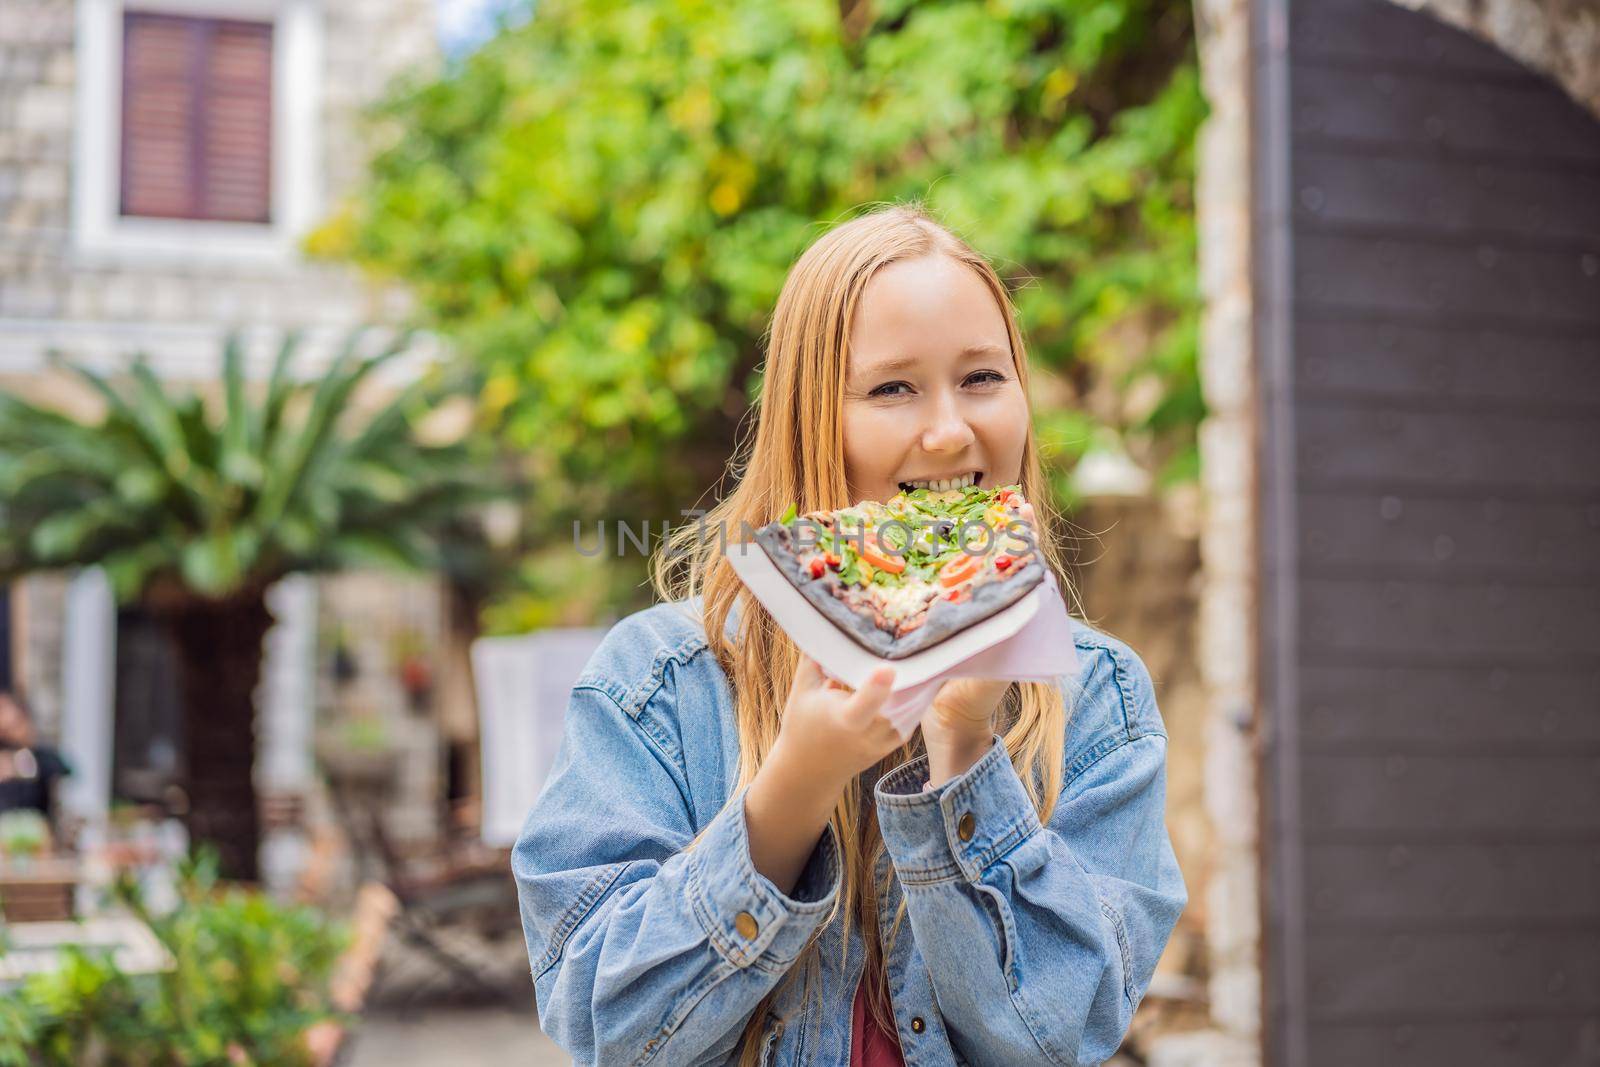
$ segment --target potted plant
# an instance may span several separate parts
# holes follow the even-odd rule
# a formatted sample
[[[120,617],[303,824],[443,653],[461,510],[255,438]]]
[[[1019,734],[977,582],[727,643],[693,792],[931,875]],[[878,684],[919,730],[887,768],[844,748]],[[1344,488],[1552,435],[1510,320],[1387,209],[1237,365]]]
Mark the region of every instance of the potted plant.
[[[15,810],[0,814],[0,862],[7,866],[25,866],[34,858],[43,856],[48,852],[50,845],[49,825],[43,814],[32,810]]]
[[[366,792],[383,791],[395,776],[398,756],[389,727],[377,713],[368,710],[342,716],[318,730],[314,746],[319,766],[336,785]]]
[[[235,1064],[309,1067],[317,1060],[309,1039],[320,1025],[339,1016],[330,983],[350,939],[345,925],[308,906],[279,904],[261,892],[222,884],[213,853],[179,865],[177,907],[160,915],[148,908],[134,880],[119,878],[113,895],[155,934],[167,958],[164,971],[129,974],[110,951],[66,947],[57,970],[31,975],[0,1001],[0,1063],[37,1067],[109,1067],[128,1064],[174,1067],[185,1064]]]
[[[392,643],[391,656],[398,681],[406,695],[407,702],[412,712],[421,712],[425,708],[433,687],[433,666],[429,648],[423,636],[414,628],[406,627],[396,634]]]
[[[354,681],[359,676],[359,666],[348,633],[347,626],[342,621],[334,624],[331,628],[331,639],[326,642],[330,647],[329,660],[330,672],[336,685],[343,687]]]

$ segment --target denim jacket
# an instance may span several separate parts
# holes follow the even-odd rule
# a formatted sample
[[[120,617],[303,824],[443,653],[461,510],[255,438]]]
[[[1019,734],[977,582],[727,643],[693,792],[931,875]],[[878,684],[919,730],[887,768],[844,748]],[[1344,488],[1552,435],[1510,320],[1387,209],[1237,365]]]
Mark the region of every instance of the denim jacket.
[[[705,640],[696,602],[658,605],[621,620],[607,635],[574,685],[556,762],[513,851],[513,862],[541,1027],[581,1065],[722,1064],[735,1061],[739,1039],[758,1003],[789,969],[840,893],[841,854],[832,827],[825,830],[791,894],[783,893],[751,863],[741,789],[735,792],[739,746],[728,682]],[[880,908],[880,932],[886,938],[903,894],[907,909],[886,964],[893,1013],[907,1066],[1100,1064],[1117,1050],[1188,895],[1164,823],[1166,733],[1145,664],[1127,645],[1073,619],[1079,671],[1066,685],[1068,719],[1062,792],[1049,823],[1042,826],[1000,739],[965,773],[926,793],[925,755],[878,778],[873,790],[885,849],[896,876]],[[790,982],[761,1023],[762,1064],[846,1066],[850,1059],[852,1000],[865,960],[858,923],[844,946],[841,914],[821,932],[821,997],[801,997],[802,981]],[[703,829],[706,836],[687,853],[682,848]]]

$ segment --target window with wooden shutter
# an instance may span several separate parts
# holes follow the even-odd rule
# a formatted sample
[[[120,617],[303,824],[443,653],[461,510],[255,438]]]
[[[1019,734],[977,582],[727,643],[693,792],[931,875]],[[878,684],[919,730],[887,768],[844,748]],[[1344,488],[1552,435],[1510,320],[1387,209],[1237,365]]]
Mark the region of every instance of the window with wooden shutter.
[[[272,89],[272,24],[127,11],[124,16],[120,214],[130,216],[267,223],[271,221]]]

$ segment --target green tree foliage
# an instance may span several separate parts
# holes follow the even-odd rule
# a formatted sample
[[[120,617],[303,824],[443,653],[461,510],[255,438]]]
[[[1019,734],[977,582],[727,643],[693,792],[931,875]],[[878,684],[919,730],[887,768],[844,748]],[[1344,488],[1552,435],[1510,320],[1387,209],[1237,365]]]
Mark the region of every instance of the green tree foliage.
[[[719,477],[758,379],[764,329],[789,264],[826,225],[865,203],[917,199],[992,257],[1017,292],[1032,353],[1041,370],[1038,420],[1067,504],[1072,466],[1087,447],[1119,448],[1168,481],[1192,476],[1200,399],[1195,370],[1197,302],[1192,198],[1194,134],[1203,115],[1186,0],[845,0],[772,0],[754,5],[687,0],[541,0],[529,16],[432,80],[400,90],[378,115],[379,146],[365,190],[312,239],[313,250],[352,258],[414,289],[424,318],[486,372],[481,415],[529,459],[546,534],[567,538],[570,515],[673,519]]]

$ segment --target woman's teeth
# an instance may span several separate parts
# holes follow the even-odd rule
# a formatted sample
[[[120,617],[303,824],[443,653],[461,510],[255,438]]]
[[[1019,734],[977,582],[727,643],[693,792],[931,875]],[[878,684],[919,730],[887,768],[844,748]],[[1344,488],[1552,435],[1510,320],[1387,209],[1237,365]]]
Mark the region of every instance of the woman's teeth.
[[[979,476],[975,471],[957,478],[926,481],[912,481],[900,483],[902,488],[915,489],[919,488],[939,492],[962,489],[975,485]]]

